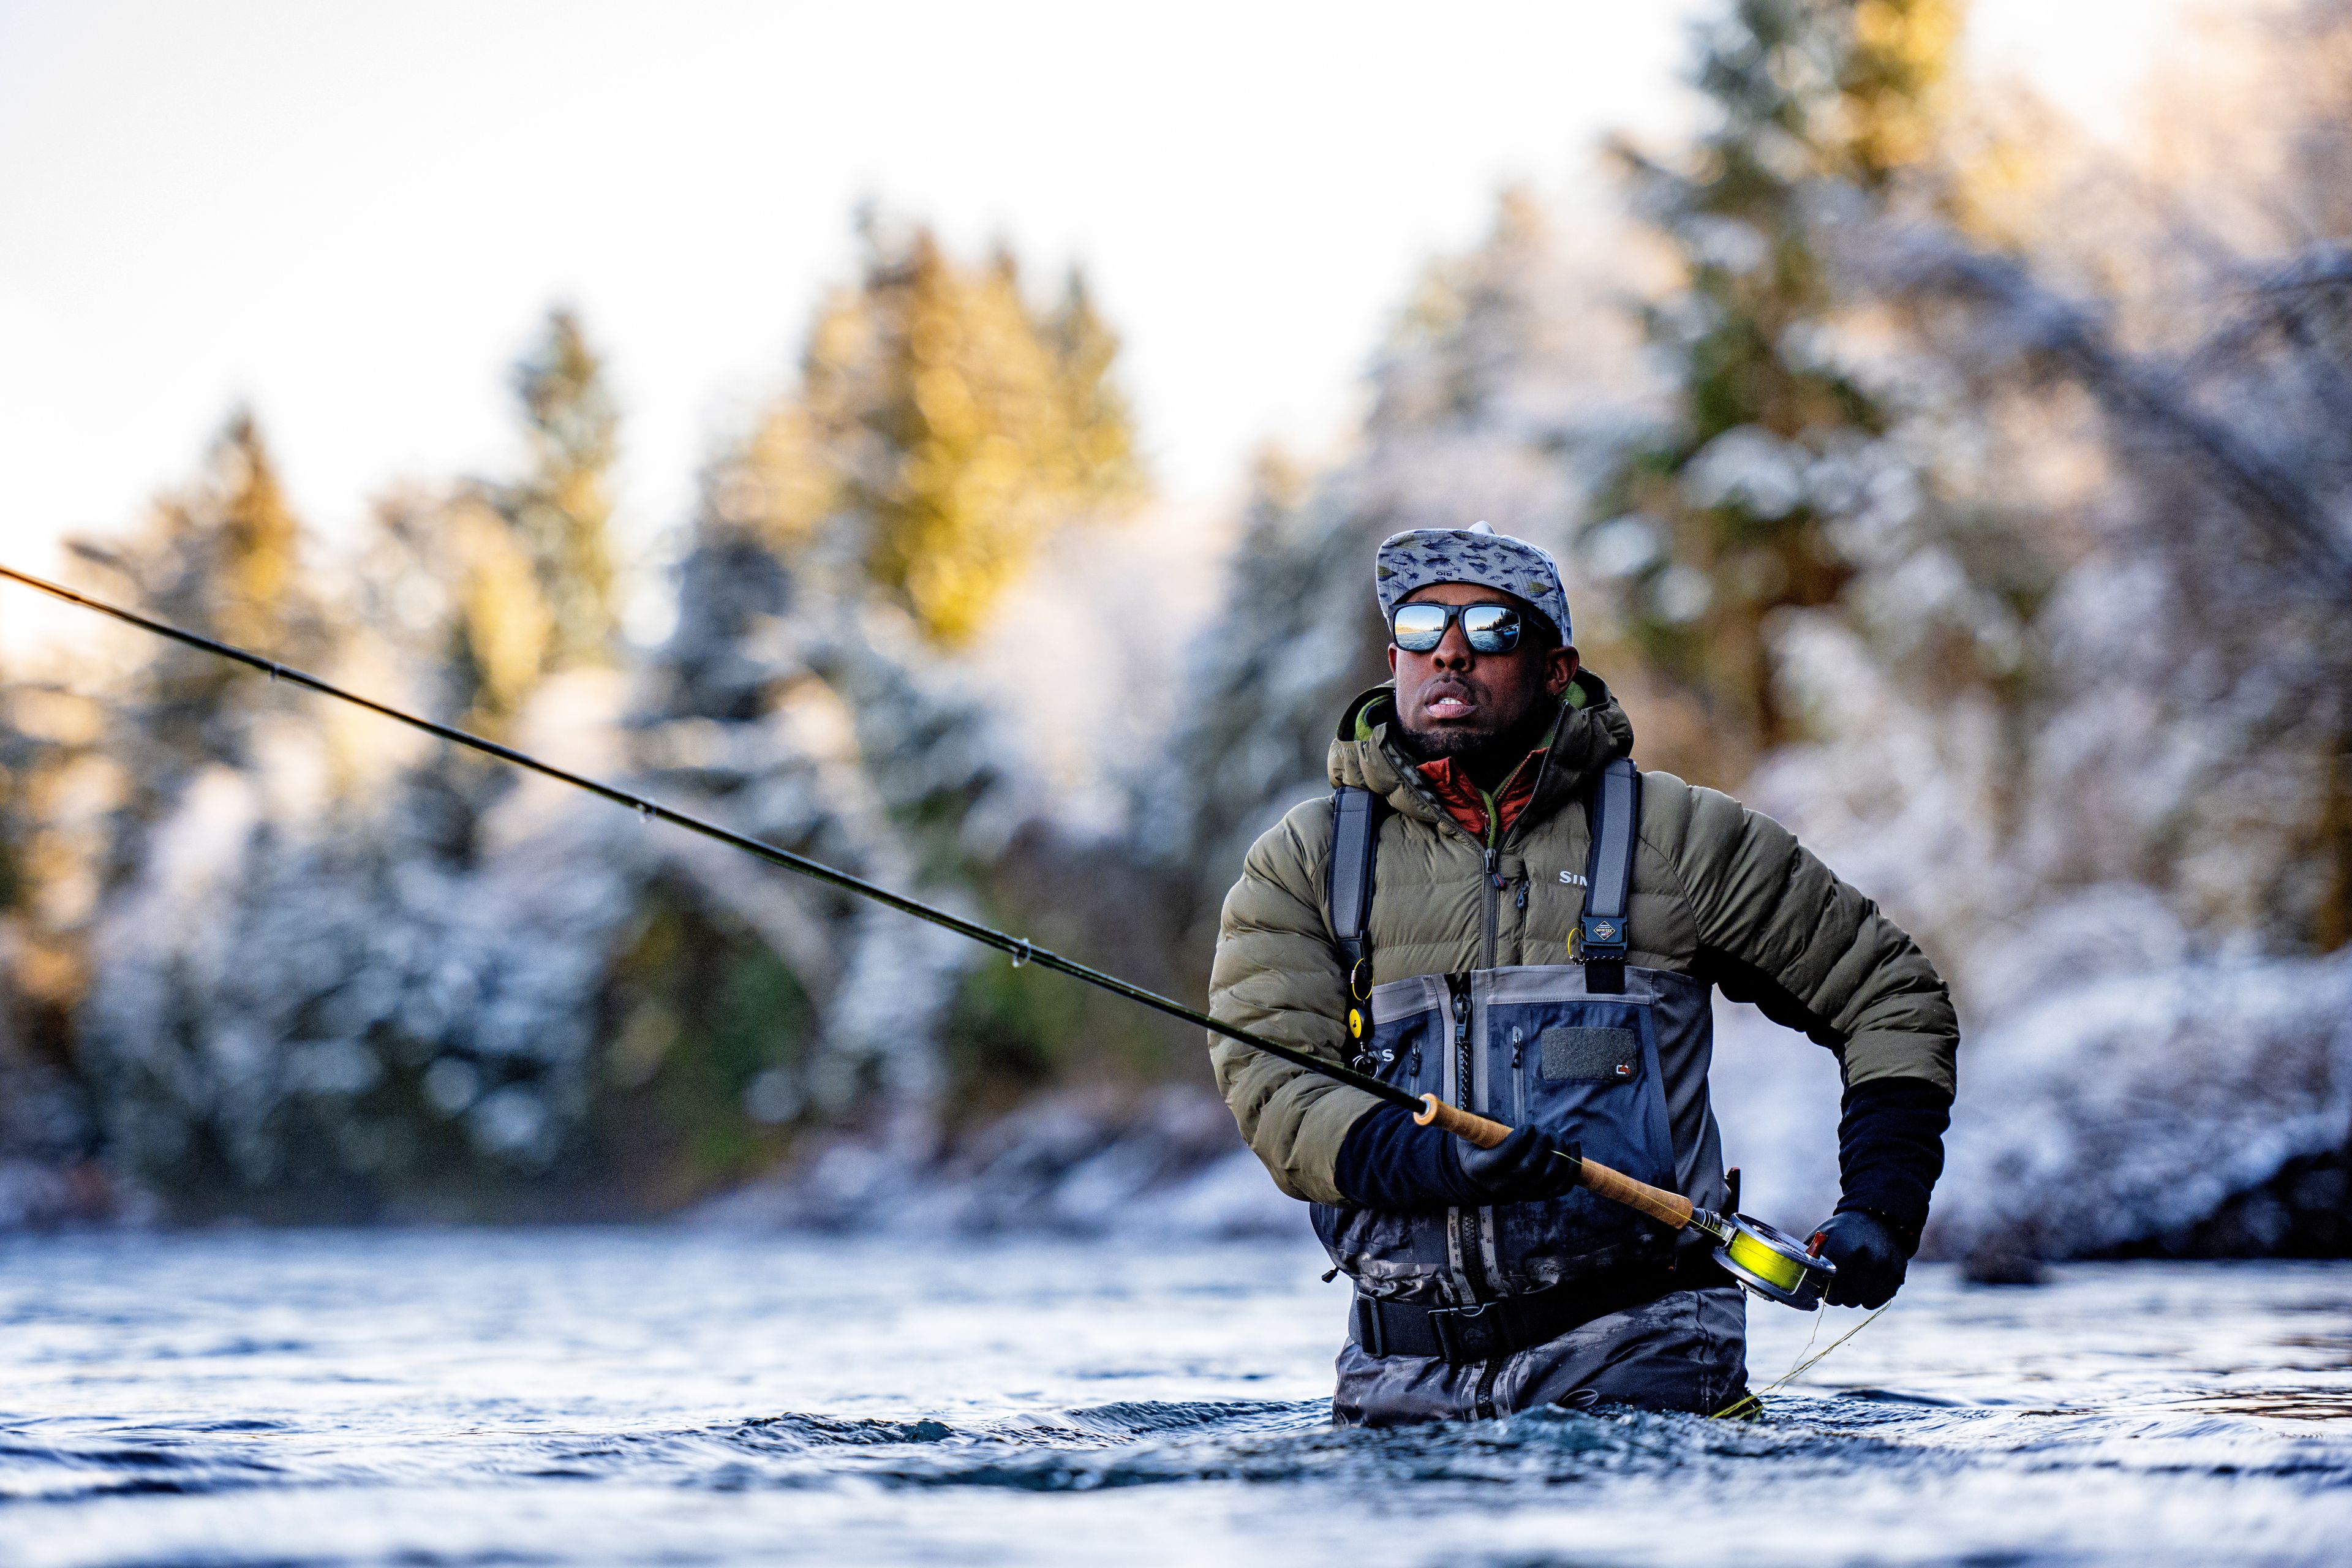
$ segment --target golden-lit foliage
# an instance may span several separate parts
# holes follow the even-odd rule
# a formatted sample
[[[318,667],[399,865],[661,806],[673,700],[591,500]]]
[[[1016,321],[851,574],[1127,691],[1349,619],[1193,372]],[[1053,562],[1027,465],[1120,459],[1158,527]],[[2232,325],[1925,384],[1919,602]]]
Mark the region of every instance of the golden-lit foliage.
[[[404,494],[381,504],[374,518],[379,536],[367,561],[368,588],[388,595],[413,653],[440,671],[445,687],[437,706],[462,727],[494,735],[503,734],[543,679],[555,639],[555,617],[525,540],[498,509],[478,493],[467,491],[450,499]]]
[[[1853,6],[1852,30],[1828,138],[1845,173],[1875,186],[1935,153],[1941,122],[1948,109],[1943,89],[1966,16],[1964,0],[1862,0]]]
[[[195,485],[159,500],[147,536],[121,552],[85,549],[84,553],[125,574],[149,599],[223,638],[268,653],[289,655],[297,634],[315,619],[315,607],[302,582],[303,528],[290,506],[266,441],[249,411],[235,413],[207,455],[204,472]]]
[[[79,937],[97,909],[106,816],[121,803],[123,774],[97,751],[107,728],[103,707],[89,696],[26,681],[0,684],[0,953],[6,953],[0,983],[35,1006],[66,1010],[80,998],[87,979],[87,955]]]
[[[1074,270],[1066,279],[1063,295],[1044,322],[1069,434],[1072,462],[1083,486],[1091,493],[1115,499],[1139,489],[1140,476],[1134,449],[1131,409],[1111,374],[1120,347],[1118,336],[1097,311],[1083,274]]]
[[[74,552],[114,578],[116,587],[172,622],[300,666],[321,661],[333,645],[325,616],[306,578],[306,531],[289,504],[264,437],[250,414],[239,411],[213,444],[197,481],[158,500],[144,535],[116,550],[77,540]],[[147,658],[135,683],[144,710],[142,723],[178,765],[247,761],[245,719],[272,703],[266,686],[258,689],[232,665],[194,650],[166,647]]]
[[[446,540],[457,564],[455,635],[462,640],[462,655],[474,672],[476,687],[471,716],[477,722],[499,723],[516,714],[538,684],[553,646],[557,615],[541,591],[530,555],[499,513],[478,501],[466,500],[450,510]]]
[[[586,341],[575,313],[561,309],[550,313],[542,342],[517,366],[515,379],[533,460],[533,474],[509,499],[508,510],[528,547],[552,619],[551,637],[541,657],[549,668],[611,661],[616,626],[614,573],[608,531],[613,510],[607,476],[616,453],[617,415],[603,374],[603,362]]]
[[[1054,311],[1033,311],[1008,255],[974,268],[950,258],[927,229],[890,243],[869,224],[864,278],[826,302],[810,333],[798,391],[770,414],[740,456],[715,477],[711,501],[723,518],[755,524],[775,548],[796,556],[839,527],[857,529],[856,561],[867,580],[907,607],[928,636],[947,646],[966,642],[1048,531],[1067,520],[1132,497],[1139,489],[1129,413],[1110,378],[1118,342],[1075,277]]]
[[[219,626],[226,638],[263,649],[282,644],[289,600],[298,587],[299,527],[256,424],[248,414],[234,419],[215,461],[221,500],[215,518],[205,521],[219,532]],[[205,526],[182,512],[175,521],[182,526]]]
[[[2018,89],[1980,89],[1956,109],[1941,137],[1941,152],[1948,166],[1945,215],[1970,240],[1988,248],[2014,252],[2027,247],[2041,231],[2055,193],[2078,174],[2090,147],[2079,128],[2043,99]]]

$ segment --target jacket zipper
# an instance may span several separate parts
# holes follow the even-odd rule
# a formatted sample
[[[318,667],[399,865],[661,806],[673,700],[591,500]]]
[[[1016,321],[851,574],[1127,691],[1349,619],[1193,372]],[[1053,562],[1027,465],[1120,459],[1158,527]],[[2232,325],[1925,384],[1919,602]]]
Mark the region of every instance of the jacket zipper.
[[[1472,983],[1468,973],[1447,976],[1454,1004],[1456,1091],[1465,1109],[1476,1108],[1472,1043]],[[1483,1235],[1487,1209],[1457,1207],[1452,1212],[1455,1244],[1463,1261],[1463,1272],[1475,1300],[1486,1300],[1490,1293],[1483,1265]]]
[[[1482,967],[1493,968],[1496,962],[1499,920],[1499,894],[1507,883],[1499,871],[1499,847],[1503,834],[1499,804],[1519,769],[1525,765],[1524,757],[1493,792],[1480,792],[1487,815],[1487,838],[1483,849],[1484,880]]]
[[[1482,947],[1486,967],[1493,967],[1497,914],[1493,894],[1498,886],[1496,870],[1499,851],[1490,843],[1483,843],[1452,817],[1441,803],[1422,785],[1408,779],[1405,786],[1432,809],[1439,831],[1454,833],[1482,855],[1486,897],[1483,900]],[[1497,814],[1489,806],[1489,833],[1491,837],[1498,825]]]
[[[1482,967],[1492,968],[1496,965],[1499,919],[1499,893],[1505,882],[1498,869],[1499,850],[1490,845],[1484,851],[1485,876],[1484,879]]]

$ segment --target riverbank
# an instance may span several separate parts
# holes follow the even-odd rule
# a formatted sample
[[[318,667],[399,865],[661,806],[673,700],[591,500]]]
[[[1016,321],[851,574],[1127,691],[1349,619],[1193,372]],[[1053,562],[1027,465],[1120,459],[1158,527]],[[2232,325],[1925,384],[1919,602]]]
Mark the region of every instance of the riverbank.
[[[1139,1093],[1082,1089],[1045,1095],[939,1154],[845,1138],[824,1141],[785,1169],[697,1208],[688,1217],[695,1223],[733,1228],[972,1237],[1011,1234],[1081,1237],[1122,1234],[1207,1240],[1306,1236],[1306,1210],[1275,1188],[1259,1162],[1242,1146],[1226,1106],[1204,1089],[1172,1084]]]

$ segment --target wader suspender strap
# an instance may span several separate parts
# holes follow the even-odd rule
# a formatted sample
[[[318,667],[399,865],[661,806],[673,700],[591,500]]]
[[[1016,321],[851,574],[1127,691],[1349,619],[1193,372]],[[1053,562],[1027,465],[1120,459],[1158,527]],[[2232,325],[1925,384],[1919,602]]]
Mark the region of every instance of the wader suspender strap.
[[[1351,1055],[1361,1055],[1370,1031],[1369,1001],[1373,984],[1367,934],[1373,889],[1375,854],[1382,800],[1374,792],[1345,785],[1335,788],[1332,798],[1333,840],[1327,879],[1327,909],[1346,963],[1349,1004],[1347,1022]]]
[[[1622,994],[1627,951],[1627,916],[1639,812],[1638,772],[1630,759],[1621,757],[1607,764],[1591,799],[1589,818],[1591,844],[1586,900],[1579,932],[1579,954],[1585,967],[1588,994]]]

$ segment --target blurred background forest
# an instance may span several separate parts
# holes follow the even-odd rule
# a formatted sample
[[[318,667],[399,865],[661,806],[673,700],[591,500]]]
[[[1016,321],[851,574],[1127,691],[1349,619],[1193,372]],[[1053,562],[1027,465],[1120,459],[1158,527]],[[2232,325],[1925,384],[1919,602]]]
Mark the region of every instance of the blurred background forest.
[[[632,574],[610,528],[623,427],[591,320],[552,310],[509,382],[529,461],[509,474],[400,483],[330,543],[289,502],[267,430],[232,412],[203,466],[132,528],[72,543],[76,584],[969,912],[1183,998],[1202,994],[1218,905],[1252,837],[1323,782],[1330,722],[1383,669],[1369,559],[1388,531],[1486,519],[1561,553],[1584,657],[1624,698],[1643,764],[1730,790],[1783,820],[1923,940],[1952,982],[1967,1033],[1949,1166],[1928,1247],[1996,1275],[2034,1258],[2352,1252],[2352,0],[2237,6],[2162,79],[2130,153],[2094,142],[2029,91],[1960,70],[1961,0],[1726,0],[1693,35],[1694,136],[1605,150],[1617,215],[1603,225],[1507,193],[1484,243],[1431,267],[1376,351],[1360,428],[1339,454],[1259,458],[1217,600],[1170,638],[1142,531],[1152,491],[1109,318],[1081,276],[1033,276],[1011,249],[963,256],[887,207],[854,218],[864,260],[816,309],[788,378],[709,461],[658,580],[666,636],[624,636]],[[82,624],[0,672],[0,1225],[245,1216],[289,1221],[724,1216],[742,1223],[1243,1228],[1297,1222],[1238,1148],[1192,1032],[607,806],[129,631]],[[1833,1197],[1835,1073],[1821,1051],[1725,1006],[1717,1097],[1757,1211],[1799,1225]]]

